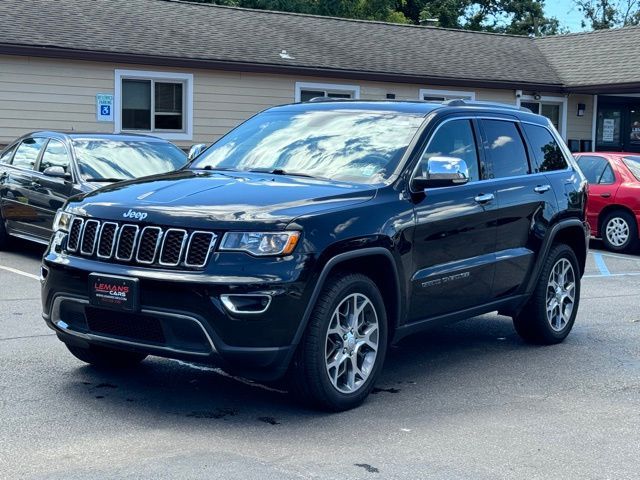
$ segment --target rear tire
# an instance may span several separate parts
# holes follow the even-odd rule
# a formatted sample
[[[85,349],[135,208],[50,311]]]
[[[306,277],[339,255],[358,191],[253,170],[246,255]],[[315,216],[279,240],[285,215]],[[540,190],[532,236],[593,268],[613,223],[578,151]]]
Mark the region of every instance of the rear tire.
[[[638,227],[635,219],[633,215],[623,210],[616,210],[607,214],[602,223],[601,228],[601,237],[605,247],[610,251],[619,252],[628,252],[636,249],[639,242]]]
[[[555,244],[551,249],[546,259],[538,280],[536,287],[530,299],[519,314],[513,318],[514,327],[522,339],[530,343],[548,345],[562,342],[570,332],[574,324],[578,309],[580,296],[580,272],[576,256],[572,249],[565,244]]]
[[[96,367],[117,369],[129,367],[137,365],[145,359],[147,355],[139,353],[92,345],[88,348],[78,347],[78,346],[66,344],[67,348],[75,357],[84,362]]]
[[[344,411],[360,405],[367,397],[374,385],[384,362],[387,344],[387,319],[383,298],[375,283],[367,276],[360,274],[344,274],[328,280],[317,301],[293,362],[290,379],[291,390],[298,398],[314,407],[329,411]]]

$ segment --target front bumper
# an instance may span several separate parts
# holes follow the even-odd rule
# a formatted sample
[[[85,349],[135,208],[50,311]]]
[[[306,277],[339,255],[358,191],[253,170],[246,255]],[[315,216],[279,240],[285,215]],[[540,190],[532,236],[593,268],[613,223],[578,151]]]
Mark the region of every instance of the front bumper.
[[[285,373],[295,348],[294,338],[302,320],[310,295],[299,275],[295,278],[289,278],[284,274],[272,276],[276,281],[264,282],[248,275],[225,280],[203,272],[186,272],[166,271],[106,263],[49,252],[43,260],[42,291],[43,316],[47,324],[66,343],[84,346],[93,344],[140,352],[153,355],[215,365],[248,377],[263,380],[277,379]],[[134,313],[111,310],[89,305],[89,273],[126,276],[139,278],[140,309]],[[270,301],[265,312],[241,314],[231,312],[220,299],[226,294],[240,295],[247,294],[267,295]]]

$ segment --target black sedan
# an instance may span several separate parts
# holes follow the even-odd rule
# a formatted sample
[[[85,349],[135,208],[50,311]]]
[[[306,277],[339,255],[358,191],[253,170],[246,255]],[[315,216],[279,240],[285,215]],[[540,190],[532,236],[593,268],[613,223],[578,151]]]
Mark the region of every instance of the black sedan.
[[[89,192],[113,182],[173,171],[185,165],[187,161],[186,154],[170,142],[150,136],[134,135],[64,133],[45,131],[39,131],[23,136],[0,152],[0,249],[6,246],[12,236],[46,244],[50,238],[56,212],[68,198],[74,195]]]

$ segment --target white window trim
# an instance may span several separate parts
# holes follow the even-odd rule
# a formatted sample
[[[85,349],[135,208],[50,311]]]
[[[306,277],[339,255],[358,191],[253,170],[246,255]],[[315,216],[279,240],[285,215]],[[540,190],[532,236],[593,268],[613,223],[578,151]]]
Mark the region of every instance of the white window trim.
[[[419,99],[423,101],[425,96],[433,96],[454,97],[458,98],[460,97],[464,97],[469,100],[474,101],[476,100],[476,93],[473,91],[460,91],[452,90],[430,89],[419,89]]]
[[[136,133],[147,134],[168,140],[193,140],[193,74],[182,73],[115,69],[115,75],[114,98],[114,133]],[[185,86],[185,102],[183,110],[184,132],[148,132],[137,130],[122,130],[122,114],[121,110],[122,88],[122,79],[163,80],[170,80],[184,82]]]
[[[559,121],[560,131],[559,133],[565,142],[567,141],[567,118],[568,100],[566,96],[541,96],[537,99],[532,95],[523,95],[516,98],[516,103],[517,107],[520,107],[522,102],[536,102],[558,104],[562,106],[561,113]]]
[[[323,83],[295,82],[295,93],[294,102],[301,102],[301,90],[324,90],[340,92],[341,91],[348,92],[353,94],[353,99],[360,99],[360,86],[356,85],[336,84]]]

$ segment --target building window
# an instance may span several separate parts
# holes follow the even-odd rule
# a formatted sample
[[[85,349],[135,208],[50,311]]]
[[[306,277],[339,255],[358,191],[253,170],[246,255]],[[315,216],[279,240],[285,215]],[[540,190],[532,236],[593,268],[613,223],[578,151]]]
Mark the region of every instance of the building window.
[[[469,91],[455,91],[449,90],[427,89],[420,89],[420,99],[425,101],[434,102],[443,102],[448,100],[459,99],[470,100],[475,101],[475,92]]]
[[[171,140],[192,140],[193,108],[193,75],[176,73],[120,70],[116,70],[115,81],[115,133],[130,132],[151,133],[156,136]]]
[[[295,87],[295,102],[305,102],[317,97],[343,99],[360,99],[360,87],[356,85],[349,85],[316,83],[296,82]]]

